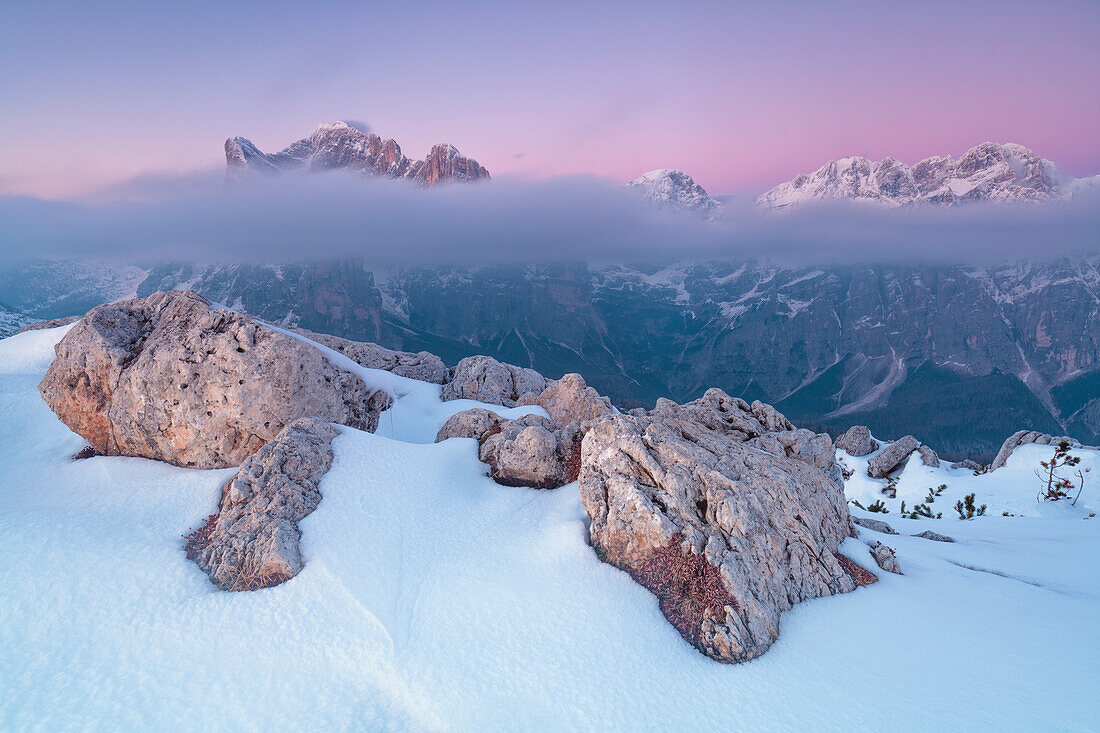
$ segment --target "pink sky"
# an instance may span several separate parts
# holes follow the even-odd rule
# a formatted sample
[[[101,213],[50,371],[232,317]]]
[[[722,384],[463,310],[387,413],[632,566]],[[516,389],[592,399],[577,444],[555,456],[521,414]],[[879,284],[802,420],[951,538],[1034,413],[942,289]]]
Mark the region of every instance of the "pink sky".
[[[119,3],[104,11],[85,3],[6,4],[0,18],[0,192],[55,197],[75,195],[143,173],[220,169],[224,138],[242,134],[272,152],[309,133],[318,122],[363,119],[384,137],[394,137],[410,157],[421,157],[434,142],[449,141],[501,178],[588,174],[624,181],[655,167],[684,168],[712,193],[757,192],[842,155],[893,156],[910,163],[932,154],[958,154],[985,140],[1026,144],[1073,176],[1100,172],[1100,5],[1094,2],[980,2],[965,3],[813,2],[557,4],[543,8],[491,2],[467,8],[416,2],[390,6],[320,3],[275,13],[266,5]]]

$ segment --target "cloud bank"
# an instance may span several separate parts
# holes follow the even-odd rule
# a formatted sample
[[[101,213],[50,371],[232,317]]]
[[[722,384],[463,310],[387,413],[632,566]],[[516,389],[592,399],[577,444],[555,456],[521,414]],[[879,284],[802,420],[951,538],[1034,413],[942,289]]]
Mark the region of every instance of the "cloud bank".
[[[366,178],[339,172],[285,176],[226,187],[219,172],[176,177],[143,176],[82,201],[52,201],[23,197],[0,197],[0,256],[6,259],[76,256],[136,261],[240,261],[277,262],[358,257],[376,267],[412,265],[574,261],[607,262],[762,258],[808,264],[845,262],[982,263],[1100,253],[1100,195],[1090,191],[1065,204],[1019,208],[1003,205],[895,210],[849,203],[822,204],[779,213],[758,212],[747,200],[729,200],[727,221],[710,225],[687,215],[656,212],[633,192],[599,178],[561,178],[540,182],[502,180],[421,190],[400,181]]]

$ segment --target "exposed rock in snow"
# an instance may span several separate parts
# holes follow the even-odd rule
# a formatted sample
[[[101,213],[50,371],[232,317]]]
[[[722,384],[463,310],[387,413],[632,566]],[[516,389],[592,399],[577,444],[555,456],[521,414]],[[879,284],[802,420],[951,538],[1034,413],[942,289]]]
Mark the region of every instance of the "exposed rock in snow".
[[[383,140],[375,133],[367,133],[339,121],[333,124],[322,124],[308,137],[294,143],[278,153],[264,154],[247,138],[237,137],[226,139],[225,146],[228,180],[238,180],[246,172],[251,171],[266,175],[274,175],[286,170],[305,169],[312,171],[343,169],[363,174],[409,179],[424,187],[450,182],[467,182],[490,178],[488,171],[474,160],[462,156],[454,146],[447,144],[436,144],[423,161],[411,161],[403,155],[395,140]]]
[[[536,404],[538,398],[548,385],[550,381],[534,370],[503,363],[487,356],[478,355],[462,359],[454,369],[450,380],[444,387],[441,396],[442,400],[469,399],[509,407],[519,404]]]
[[[1005,440],[990,467],[990,471],[1003,467],[1016,448],[1022,445],[1030,444],[1051,445],[1056,445],[1064,441],[1073,446],[1079,445],[1078,441],[1067,436],[1055,437],[1049,434],[1021,429]]]
[[[911,435],[907,435],[889,444],[879,453],[870,459],[867,470],[868,475],[874,478],[883,478],[904,462],[909,456],[921,446],[918,440]]]
[[[311,416],[373,432],[380,412],[392,402],[387,393],[369,388],[361,377],[333,366],[316,348],[301,340],[274,331],[232,311],[212,308],[206,300],[189,291],[174,291],[94,308],[65,335],[56,348],[56,357],[38,389],[58,417],[102,454],[148,457],[187,467],[220,468],[239,465],[296,418]]]
[[[646,417],[615,415],[600,419],[583,439],[580,479],[581,497],[590,519],[590,540],[602,559],[620,568],[658,595],[663,612],[689,642],[719,662],[740,662],[759,656],[778,638],[780,615],[798,601],[852,590],[857,586],[834,554],[853,529],[840,484],[807,463],[753,449],[725,429],[711,429],[683,414],[666,411]]]
[[[20,328],[19,333],[30,331],[49,329],[68,325],[81,319],[83,316],[70,316],[66,317],[37,321]]]
[[[853,516],[853,522],[857,525],[878,532],[886,534],[898,534],[888,523],[870,518]]]
[[[685,172],[671,169],[659,169],[648,172],[625,185],[639,192],[661,209],[690,212],[710,221],[721,219],[725,205],[713,198]]]
[[[208,541],[195,560],[223,590],[252,590],[278,584],[296,575],[304,567],[299,547],[300,531],[297,523],[314,510],[322,498],[317,485],[333,463],[331,441],[339,432],[330,424],[309,417],[289,423],[278,435],[245,461],[238,472],[224,487],[219,514]]]
[[[554,422],[560,425],[582,424],[615,412],[609,398],[602,396],[594,389],[588,386],[580,374],[570,373],[550,382],[534,402],[544,408]]]
[[[292,328],[294,332],[299,333],[310,339],[344,354],[357,363],[365,367],[385,370],[401,376],[437,384],[444,384],[448,378],[448,370],[440,357],[425,351],[414,353],[391,350],[375,343],[354,341],[326,334],[321,334],[300,328]]]
[[[878,541],[873,541],[869,546],[872,556],[880,568],[888,572],[901,575],[902,571],[894,550]]]
[[[844,450],[853,457],[863,457],[879,449],[879,443],[873,439],[868,426],[856,425],[851,427],[837,439],[835,444],[836,448]]]
[[[931,447],[924,445],[920,445],[917,450],[924,465],[930,467],[937,467],[941,464],[939,458],[936,452]]]
[[[952,543],[956,540],[948,536],[940,534],[931,530],[927,530],[913,535],[911,536],[927,539],[933,541]]]
[[[980,201],[1037,202],[1062,197],[1065,192],[1060,185],[1060,177],[1054,164],[1021,145],[987,142],[968,150],[958,161],[947,155],[927,158],[911,168],[890,157],[876,163],[858,155],[830,161],[813,173],[803,174],[770,190],[758,198],[758,206],[774,209],[797,205],[808,201],[842,199],[873,202],[895,206],[934,203],[944,205]]]
[[[982,464],[970,459],[964,459],[964,460],[951,464],[950,468],[957,469],[962,468],[974,471],[980,470],[983,468]]]

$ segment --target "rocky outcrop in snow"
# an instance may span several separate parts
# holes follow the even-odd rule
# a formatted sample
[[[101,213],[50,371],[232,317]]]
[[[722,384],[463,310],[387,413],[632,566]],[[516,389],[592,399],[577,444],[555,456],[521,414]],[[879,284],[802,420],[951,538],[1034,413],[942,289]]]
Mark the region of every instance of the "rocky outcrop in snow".
[[[868,545],[872,556],[875,561],[882,570],[899,575],[903,574],[894,550],[878,541],[874,541]]]
[[[911,168],[891,157],[876,162],[857,156],[830,161],[813,173],[804,174],[777,186],[759,197],[757,204],[763,208],[778,209],[816,200],[846,200],[865,201],[895,206],[925,204],[949,205],[977,201],[1037,202],[1061,197],[1060,177],[1054,164],[1021,145],[987,142],[968,150],[958,161],[950,156],[937,156],[924,159]]]
[[[1016,448],[1026,444],[1057,445],[1063,441],[1068,442],[1071,446],[1080,445],[1077,441],[1066,436],[1057,437],[1036,431],[1019,430],[1004,441],[989,469],[992,470],[1003,467]]]
[[[899,466],[915,451],[920,447],[919,441],[911,435],[907,435],[894,442],[889,444],[879,453],[870,459],[867,470],[868,475],[874,478],[884,478]]]
[[[594,389],[588,386],[581,375],[574,373],[569,373],[556,380],[550,381],[533,403],[545,408],[552,421],[563,426],[573,424],[582,425],[596,419],[616,412],[609,398],[602,396]]]
[[[313,511],[321,500],[319,484],[333,461],[332,441],[339,432],[330,424],[309,417],[288,424],[278,435],[245,461],[235,476],[224,486],[218,514],[195,559],[216,585],[225,590],[252,590],[278,584],[295,576],[304,567],[299,545],[301,533],[297,523]]]
[[[676,411],[667,406],[647,416],[610,415],[596,422],[583,440],[580,479],[581,497],[590,519],[590,541],[602,559],[624,570],[658,596],[663,613],[688,641],[712,658],[725,662],[740,662],[759,656],[778,638],[780,615],[801,600],[853,590],[857,585],[835,554],[844,538],[854,535],[841,485],[810,463],[758,450],[746,444],[741,414],[731,421],[739,426],[729,430],[722,420],[710,420],[711,427],[691,418],[694,409]]]
[[[219,468],[239,465],[291,422],[305,416],[373,431],[380,413],[392,400],[385,392],[371,390],[360,377],[337,368],[309,343],[274,331],[235,312],[214,308],[204,299],[189,291],[157,292],[147,298],[123,301],[93,309],[57,343],[55,359],[39,386],[40,393],[59,418],[101,454],[147,457],[186,467]]]
[[[408,160],[394,139],[383,140],[376,134],[362,131],[339,120],[333,124],[322,124],[308,137],[294,143],[278,153],[265,154],[248,139],[237,137],[226,139],[225,147],[228,180],[239,180],[247,171],[267,175],[275,175],[287,170],[306,169],[313,171],[343,169],[359,174],[408,179],[422,186],[432,186],[449,182],[470,182],[489,178],[489,172],[474,160],[462,156],[454,146],[447,144],[436,144],[423,161]]]
[[[864,517],[853,517],[853,522],[857,525],[880,533],[897,535],[898,533],[886,522]]]
[[[723,217],[724,205],[719,200],[713,198],[685,172],[671,169],[659,169],[648,172],[626,184],[628,188],[637,191],[659,209],[691,213],[709,221],[714,221]]]
[[[551,382],[536,371],[500,362],[490,357],[478,355],[462,359],[453,370],[450,380],[444,387],[441,396],[442,400],[469,399],[509,407],[519,404],[534,404],[538,397]]]
[[[836,448],[844,450],[852,457],[863,457],[879,449],[879,444],[872,436],[868,427],[861,425],[856,425],[851,427],[835,441]]]
[[[923,465],[930,467],[939,467],[940,463],[940,460],[937,453],[930,447],[925,445],[920,445],[917,450],[921,458]]]
[[[392,350],[374,343],[354,341],[326,334],[317,333],[301,328],[293,328],[292,330],[320,344],[343,354],[362,366],[369,368],[385,370],[404,377],[437,384],[444,384],[449,378],[448,370],[440,357],[425,351],[414,353]]]

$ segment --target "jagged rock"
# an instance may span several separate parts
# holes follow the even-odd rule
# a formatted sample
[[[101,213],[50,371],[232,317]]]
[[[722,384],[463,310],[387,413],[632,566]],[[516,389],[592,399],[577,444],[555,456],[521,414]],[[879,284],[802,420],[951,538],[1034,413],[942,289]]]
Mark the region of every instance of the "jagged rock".
[[[57,344],[55,360],[38,388],[44,399],[64,423],[87,440],[100,454],[139,456],[194,468],[220,468],[239,465],[296,418],[313,417],[373,432],[380,412],[392,402],[386,393],[369,389],[359,376],[334,367],[316,348],[298,339],[271,330],[235,312],[212,308],[208,301],[189,291],[172,291],[94,308]]]
[[[331,442],[339,433],[331,424],[310,418],[303,418],[288,424],[278,435],[245,461],[235,476],[224,486],[219,512],[205,547],[199,550],[196,561],[216,585],[225,590],[251,590],[278,584],[296,575],[303,567],[299,544],[301,534],[297,523],[316,508],[322,497],[318,485],[333,461]]]
[[[560,425],[581,424],[615,412],[609,398],[602,396],[594,389],[586,385],[585,381],[580,374],[570,373],[555,381],[549,383],[534,402],[544,408],[552,420]]]
[[[579,491],[590,520],[590,539],[600,558],[622,569],[659,596],[663,612],[686,639],[710,657],[725,662],[742,662],[763,654],[778,637],[780,615],[798,601],[852,590],[857,586],[835,555],[842,540],[855,534],[841,486],[810,464],[754,449],[724,430],[710,429],[696,421],[676,417],[670,408],[665,414],[640,417],[613,414],[596,422],[583,440]],[[700,584],[705,604],[680,603],[684,592],[678,581],[685,576]]]
[[[67,316],[69,317],[58,318],[38,321],[25,326],[16,333],[55,328],[65,326],[80,320],[83,316]]]
[[[466,437],[479,439],[479,459],[490,465],[492,479],[504,485],[550,489],[558,487],[575,480],[579,469],[581,431],[577,424],[561,426],[540,415],[529,415],[513,420],[502,418],[481,407],[454,414],[442,427],[436,437],[436,442],[452,437]]]
[[[927,530],[920,533],[912,535],[912,536],[940,542],[947,542],[952,543],[956,540],[952,538],[935,532],[931,530]]]
[[[903,574],[896,556],[894,550],[879,542],[875,541],[870,543],[869,547],[873,558],[881,569],[899,575]]]
[[[906,435],[898,440],[889,444],[869,461],[867,472],[870,477],[877,478],[883,478],[904,462],[920,445],[916,438],[910,435]]]
[[[392,350],[374,343],[354,341],[327,334],[316,333],[302,328],[294,328],[293,330],[322,345],[344,354],[360,365],[369,368],[385,370],[404,377],[437,384],[444,384],[448,378],[448,369],[438,356],[425,351],[415,353]]]
[[[837,461],[833,442],[827,434],[816,434],[806,429],[796,429],[767,433],[747,441],[748,445],[761,448],[774,455],[783,456],[802,461],[819,469],[838,482],[843,481],[841,469]]]
[[[853,516],[853,522],[857,525],[878,532],[886,534],[898,534],[889,524],[883,521],[863,517]]]
[[[487,356],[480,355],[463,358],[454,369],[449,382],[443,387],[441,400],[469,399],[509,407],[519,404],[535,404],[539,396],[549,384],[549,380],[534,370],[500,362]]]
[[[860,425],[851,427],[836,440],[835,447],[844,450],[853,457],[860,457],[868,455],[879,448],[878,442],[874,440],[868,427]]]
[[[940,462],[939,457],[933,449],[925,445],[920,445],[917,450],[921,458],[923,464],[928,467],[940,467]]]
[[[724,433],[737,440],[744,441],[767,433],[793,430],[794,426],[773,407],[758,400],[749,405],[745,400],[731,396],[717,388],[710,388],[701,398],[681,405],[664,398],[659,398],[651,414],[658,417],[669,417],[697,422],[710,429]]]
[[[993,470],[1003,467],[1016,448],[1026,444],[1057,445],[1063,441],[1068,442],[1071,446],[1078,444],[1076,440],[1067,436],[1055,437],[1051,435],[1035,431],[1020,430],[1004,441],[989,469]]]
[[[965,459],[959,462],[953,463],[949,466],[953,469],[966,469],[974,471],[979,471],[983,468],[982,464],[970,459]]]

